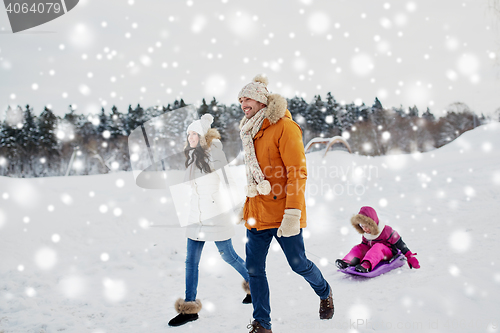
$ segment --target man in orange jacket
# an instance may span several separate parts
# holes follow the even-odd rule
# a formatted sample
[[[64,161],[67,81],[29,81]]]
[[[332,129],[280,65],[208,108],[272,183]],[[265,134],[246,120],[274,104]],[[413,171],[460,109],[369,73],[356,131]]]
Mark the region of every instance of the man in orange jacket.
[[[247,228],[246,261],[254,310],[253,315],[254,319],[251,332],[271,332],[269,288],[265,268],[266,257],[273,237],[277,240],[283,251],[292,270],[304,277],[320,298],[320,319],[329,319],[333,318],[334,310],[331,288],[315,264],[306,258],[302,232],[302,228],[306,227],[306,212],[304,192],[306,187],[307,171],[301,128],[293,121],[287,106],[286,99],[277,94],[270,94],[267,89],[267,78],[257,75],[252,82],[243,87],[238,96],[241,107],[245,114],[240,124],[240,134],[244,147],[247,181],[247,198],[241,214]]]

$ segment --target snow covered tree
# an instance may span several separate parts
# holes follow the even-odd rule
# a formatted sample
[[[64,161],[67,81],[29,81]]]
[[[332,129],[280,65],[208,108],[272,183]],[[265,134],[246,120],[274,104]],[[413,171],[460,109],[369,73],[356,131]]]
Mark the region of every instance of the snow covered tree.
[[[418,117],[419,113],[419,111],[417,107],[415,106],[411,107],[409,107],[407,113],[406,111],[407,116],[412,117]]]
[[[45,107],[43,111],[38,118],[38,125],[40,138],[39,139],[39,147],[40,163],[41,175],[52,175],[53,170],[57,170],[60,163],[60,156],[59,143],[56,134],[56,130],[58,123],[58,118],[49,108]]]
[[[305,120],[304,116],[303,116],[308,106],[308,104],[303,98],[295,96],[294,98],[290,99],[287,100],[288,108],[291,114],[294,121],[298,123],[301,127],[305,126]]]
[[[325,121],[328,125],[328,137],[338,136],[342,134],[342,129],[338,115],[339,110],[341,106],[336,101],[330,92],[328,91],[325,105],[326,109],[325,116]]]
[[[219,105],[219,102],[213,97],[212,101],[211,101],[209,106],[208,104],[208,113],[209,113],[214,117],[214,121],[211,127],[222,128],[223,126],[224,125],[220,122],[222,121],[222,123],[225,119],[220,117],[224,115],[224,112],[225,106]]]
[[[494,113],[494,120],[500,122],[500,108],[497,108]]]
[[[310,140],[316,137],[327,137],[324,132],[327,130],[326,115],[326,106],[319,95],[316,95],[312,103],[308,105],[303,116],[305,119],[304,142],[306,143]]]
[[[448,106],[446,116],[440,119],[438,123],[439,133],[438,138],[436,143],[436,147],[440,147],[452,141],[466,131],[473,129],[475,125],[479,125],[479,120],[475,114],[470,110],[468,106],[462,103],[454,103]]]
[[[422,118],[430,122],[434,122],[435,120],[435,116],[431,113],[429,108],[428,108],[425,110],[427,111],[422,114]]]
[[[180,99],[180,101],[175,100],[172,106],[172,110],[173,110],[184,107],[187,105],[183,100],[184,99]]]
[[[4,157],[8,160],[8,165],[6,169],[7,174],[14,174],[18,175],[22,174],[22,170],[23,166],[21,162],[23,153],[21,145],[18,143],[21,135],[21,129],[23,126],[23,110],[18,106],[17,108],[13,109],[9,107],[6,112],[5,120],[2,125],[2,131],[1,144],[5,151]]]
[[[116,106],[113,105],[112,110],[109,121],[109,128],[112,137],[126,136],[127,134],[126,124],[126,120],[123,114],[118,110]]]
[[[127,131],[127,135],[129,134],[135,129],[141,125],[146,121],[146,117],[144,109],[138,104],[136,108],[132,109],[131,105],[129,105],[128,112],[126,116]]]
[[[197,111],[198,111],[198,116],[200,117],[204,114],[209,113],[209,107],[206,102],[205,98],[202,99],[202,104],[200,106]]]
[[[104,107],[101,108],[101,112],[99,115],[99,124],[97,128],[97,132],[101,134],[106,130],[109,130],[109,118],[104,109]]]

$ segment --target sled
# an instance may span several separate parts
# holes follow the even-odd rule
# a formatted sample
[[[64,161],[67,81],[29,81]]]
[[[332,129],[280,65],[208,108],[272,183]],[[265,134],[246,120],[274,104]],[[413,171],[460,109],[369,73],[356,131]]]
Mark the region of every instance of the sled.
[[[340,272],[351,275],[356,275],[365,277],[370,278],[375,277],[388,272],[404,265],[406,260],[404,255],[398,250],[398,253],[395,255],[388,261],[381,261],[374,269],[369,272],[365,273],[357,272],[354,266],[350,266],[345,269],[339,269]]]

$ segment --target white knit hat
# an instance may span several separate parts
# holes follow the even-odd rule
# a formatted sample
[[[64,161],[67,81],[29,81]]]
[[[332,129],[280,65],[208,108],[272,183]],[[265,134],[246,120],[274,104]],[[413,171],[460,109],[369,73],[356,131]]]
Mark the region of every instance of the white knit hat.
[[[203,115],[200,119],[193,122],[189,125],[186,131],[187,135],[190,131],[193,131],[197,133],[201,136],[205,136],[210,128],[211,128],[211,123],[212,125],[214,119],[212,115],[207,113]]]
[[[268,104],[268,97],[270,93],[267,89],[268,79],[260,74],[254,77],[253,81],[242,88],[238,95],[238,100],[239,102],[241,97],[246,97],[262,103],[266,105]]]
[[[206,146],[206,142],[205,137],[208,131],[211,127],[212,122],[213,123],[214,119],[212,115],[207,113],[203,115],[200,119],[193,122],[189,125],[186,131],[187,135],[191,131],[193,131],[199,134],[200,138],[200,143],[202,146]]]

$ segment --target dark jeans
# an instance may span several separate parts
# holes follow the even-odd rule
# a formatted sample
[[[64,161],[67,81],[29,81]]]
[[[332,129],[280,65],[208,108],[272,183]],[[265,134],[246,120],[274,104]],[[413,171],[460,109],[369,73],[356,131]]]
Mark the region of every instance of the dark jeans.
[[[197,292],[199,269],[199,263],[201,258],[201,254],[205,243],[204,241],[197,241],[187,238],[187,245],[186,268],[186,277],[185,281],[186,285],[185,297],[185,301],[195,301]],[[245,281],[248,281],[248,275],[244,260],[238,256],[233,247],[231,239],[223,241],[215,241],[215,243],[223,260],[232,266],[243,277]]]
[[[303,277],[311,286],[318,296],[322,299],[326,299],[329,295],[329,286],[317,266],[306,257],[302,232],[302,228],[298,235],[290,237],[277,237],[277,228],[257,231],[256,229],[247,230],[247,235],[248,241],[246,245],[246,266],[248,270],[252,301],[254,309],[253,316],[264,328],[271,329],[269,285],[267,280],[265,267],[268,250],[273,237],[277,240],[283,251],[292,270]]]

